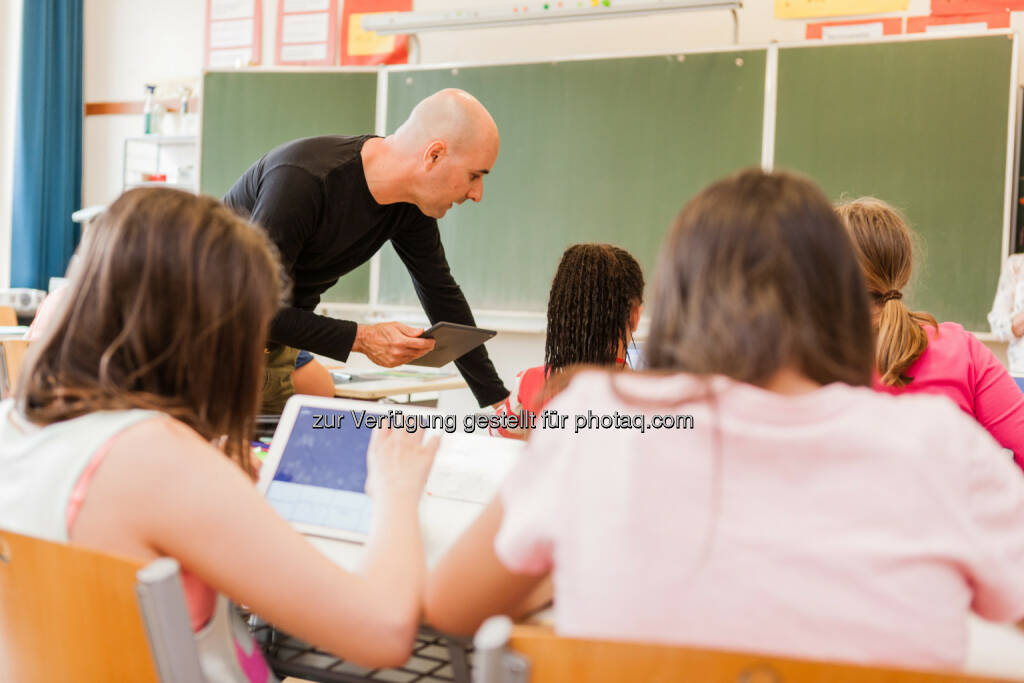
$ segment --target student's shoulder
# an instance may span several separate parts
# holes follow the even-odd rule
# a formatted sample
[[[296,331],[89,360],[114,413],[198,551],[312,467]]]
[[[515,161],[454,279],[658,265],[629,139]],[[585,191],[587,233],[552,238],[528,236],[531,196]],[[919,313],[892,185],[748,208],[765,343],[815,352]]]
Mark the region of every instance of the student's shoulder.
[[[909,457],[916,456],[931,466],[944,459],[962,460],[965,447],[999,451],[998,445],[976,421],[965,413],[948,397],[940,395],[903,393],[894,395],[859,387],[848,387],[856,399],[847,404],[847,423],[852,431],[851,438],[875,440],[880,448]]]
[[[140,477],[168,481],[177,479],[182,472],[187,472],[189,477],[214,476],[226,464],[231,465],[227,458],[191,428],[166,414],[155,413],[127,427],[110,441],[106,460],[115,460],[119,466],[130,470]]]
[[[639,405],[649,402],[671,401],[701,393],[707,390],[699,378],[692,375],[649,372],[631,372],[593,367],[576,371],[568,385],[556,398],[561,403],[608,403],[635,402]]]

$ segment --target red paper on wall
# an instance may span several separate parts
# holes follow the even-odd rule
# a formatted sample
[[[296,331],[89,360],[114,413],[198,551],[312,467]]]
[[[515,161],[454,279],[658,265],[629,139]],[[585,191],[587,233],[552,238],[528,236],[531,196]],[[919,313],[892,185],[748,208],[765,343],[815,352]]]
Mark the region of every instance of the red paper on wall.
[[[808,23],[806,27],[805,38],[810,39],[823,39],[823,30],[827,27],[833,27],[842,26],[871,28],[876,27],[880,30],[881,35],[894,35],[903,33],[903,21],[901,17],[889,18],[865,19]]]
[[[1024,0],[931,0],[931,15],[936,16],[1006,12],[1024,10]]]
[[[344,0],[341,32],[341,65],[363,65],[402,64],[408,61],[407,37],[403,35],[381,35],[363,30],[360,21],[365,14],[374,13],[412,11],[412,0]]]
[[[907,34],[925,32],[932,26],[962,26],[972,28],[976,25],[979,30],[992,29],[1005,29],[1010,27],[1010,15],[1007,11],[997,13],[958,15],[907,17]]]

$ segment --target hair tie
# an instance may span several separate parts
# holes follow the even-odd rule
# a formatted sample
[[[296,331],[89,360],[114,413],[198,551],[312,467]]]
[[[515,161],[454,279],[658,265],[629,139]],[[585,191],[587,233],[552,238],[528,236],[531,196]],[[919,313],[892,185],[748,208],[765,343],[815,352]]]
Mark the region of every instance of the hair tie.
[[[896,299],[902,299],[902,293],[897,290],[891,290],[883,294],[882,294],[880,298],[882,303],[885,303],[891,300]]]

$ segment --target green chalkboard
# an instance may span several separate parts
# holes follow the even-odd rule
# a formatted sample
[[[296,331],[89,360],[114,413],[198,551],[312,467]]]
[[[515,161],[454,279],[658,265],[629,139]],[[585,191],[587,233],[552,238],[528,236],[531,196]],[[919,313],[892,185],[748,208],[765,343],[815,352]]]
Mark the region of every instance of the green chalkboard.
[[[420,99],[444,87],[459,87],[475,95],[492,112],[501,132],[501,151],[495,167],[485,181],[483,202],[454,207],[441,222],[442,239],[454,274],[473,308],[543,312],[554,268],[564,248],[573,242],[598,241],[616,243],[638,256],[650,280],[657,250],[670,222],[686,200],[711,180],[742,167],[761,163],[766,50],[739,50],[713,53],[463,68],[393,71],[388,74],[387,129],[393,132]],[[417,301],[407,273],[390,247],[382,258],[380,293],[382,303],[409,304]]]
[[[377,72],[349,72],[327,71],[304,72],[227,71],[206,73],[203,80],[200,188],[203,193],[221,197],[250,165],[275,146],[293,139],[317,135],[340,134],[356,135],[374,132]],[[365,265],[346,276],[322,297],[324,301],[366,303],[369,295],[369,266]]]
[[[1013,42],[1005,35],[987,37],[780,49],[779,54],[775,167],[803,171],[819,183],[833,199],[874,194],[903,210],[921,239],[916,278],[907,300],[912,307],[929,311],[939,319],[956,321],[973,330],[988,330],[986,315],[994,296],[1002,255]]]

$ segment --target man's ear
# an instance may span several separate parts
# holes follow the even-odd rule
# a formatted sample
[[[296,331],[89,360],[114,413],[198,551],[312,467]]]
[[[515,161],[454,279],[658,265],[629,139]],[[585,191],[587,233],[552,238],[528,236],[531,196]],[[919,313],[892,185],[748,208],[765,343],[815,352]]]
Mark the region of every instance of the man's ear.
[[[425,148],[423,160],[428,169],[437,164],[444,156],[447,152],[446,142],[439,140],[434,140]]]

